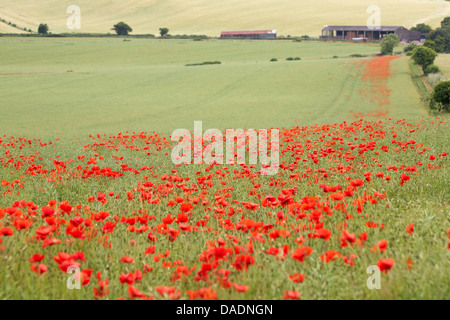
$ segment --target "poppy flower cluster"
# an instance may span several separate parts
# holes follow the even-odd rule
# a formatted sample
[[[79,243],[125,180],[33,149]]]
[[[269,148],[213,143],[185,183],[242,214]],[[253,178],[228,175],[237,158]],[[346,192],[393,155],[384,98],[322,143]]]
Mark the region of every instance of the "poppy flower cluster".
[[[169,137],[155,133],[120,133],[114,136],[91,135],[81,146],[82,153],[72,159],[64,154],[64,141],[45,142],[7,136],[0,139],[0,168],[2,175],[0,211],[0,260],[13,262],[1,264],[0,271],[30,281],[31,277],[46,280],[40,282],[49,298],[74,298],[63,285],[72,270],[76,270],[83,298],[108,299],[190,299],[255,298],[298,299],[318,294],[308,289],[314,281],[337,270],[350,278],[358,278],[364,286],[368,264],[377,265],[386,278],[416,269],[423,261],[412,262],[407,256],[424,254],[415,250],[418,236],[425,237],[432,231],[424,231],[424,219],[417,219],[398,203],[403,197],[414,192],[426,177],[435,177],[448,167],[448,147],[436,147],[425,138],[437,129],[448,130],[446,122],[436,119],[428,123],[400,121],[375,122],[360,120],[351,122],[281,129],[279,173],[274,176],[262,176],[258,165],[169,165],[171,146]],[[430,240],[436,248],[450,248],[450,228],[443,222],[432,227],[440,232]],[[385,57],[366,70],[384,81]]]

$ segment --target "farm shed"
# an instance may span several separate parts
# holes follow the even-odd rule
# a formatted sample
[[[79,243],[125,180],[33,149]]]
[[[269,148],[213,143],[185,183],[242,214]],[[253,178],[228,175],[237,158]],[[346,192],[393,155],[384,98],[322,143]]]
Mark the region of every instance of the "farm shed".
[[[262,39],[275,39],[277,35],[277,31],[275,30],[251,30],[247,31],[222,31],[221,34],[221,38],[243,38]]]
[[[400,41],[407,41],[407,42],[419,40],[421,39],[422,35],[420,32],[411,31],[403,27],[399,26],[387,26],[376,28],[370,28],[366,26],[326,26],[322,31],[322,38],[334,39],[351,40],[355,38],[363,38],[368,40],[373,41],[381,40],[389,34],[398,34]]]

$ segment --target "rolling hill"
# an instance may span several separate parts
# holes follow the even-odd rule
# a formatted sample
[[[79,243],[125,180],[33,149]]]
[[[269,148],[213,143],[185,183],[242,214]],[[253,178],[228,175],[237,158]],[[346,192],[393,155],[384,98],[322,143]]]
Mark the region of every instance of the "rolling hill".
[[[131,0],[127,1],[111,0],[98,0],[94,1],[80,0],[76,2],[81,9],[81,32],[94,32],[105,33],[109,32],[113,24],[122,20],[131,25],[134,33],[150,33],[157,34],[160,27],[169,27],[172,34],[204,34],[212,36],[218,35],[221,30],[252,29],[277,29],[280,35],[302,35],[319,36],[324,25],[364,25],[369,16],[366,11],[370,5],[378,5],[381,9],[381,24],[386,25],[401,25],[409,27],[422,22],[437,26],[444,16],[450,15],[450,3],[443,0],[346,0],[250,0],[246,1],[236,0],[221,1],[217,0]],[[53,33],[72,32],[66,28],[66,21],[69,16],[66,12],[68,6],[75,3],[70,0],[39,0],[39,5],[28,0],[2,0],[0,4],[0,17],[17,25],[35,30],[41,22],[48,23]],[[0,32],[21,32],[2,23]]]

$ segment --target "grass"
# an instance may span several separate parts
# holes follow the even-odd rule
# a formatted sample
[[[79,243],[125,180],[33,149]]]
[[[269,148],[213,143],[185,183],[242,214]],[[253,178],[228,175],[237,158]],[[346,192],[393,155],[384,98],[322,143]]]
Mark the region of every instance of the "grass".
[[[158,34],[160,27],[168,27],[171,34],[204,34],[217,37],[222,30],[252,29],[277,29],[281,35],[300,35],[319,36],[324,25],[365,25],[369,15],[366,11],[370,5],[380,6],[383,25],[400,25],[410,27],[422,22],[436,27],[444,17],[450,15],[450,5],[447,1],[413,0],[379,0],[375,2],[370,0],[335,1],[331,0],[321,1],[308,0],[304,1],[284,0],[263,2],[231,0],[226,3],[214,1],[198,0],[187,1],[177,0],[168,2],[163,0],[150,1],[135,0],[126,2],[115,0],[100,0],[96,1],[78,0],[77,5],[81,8],[82,20],[82,27],[80,31],[85,33],[96,32],[105,33],[110,32],[113,24],[123,20],[132,26],[134,33]],[[38,6],[30,4],[27,0],[5,1],[0,4],[0,11],[3,18],[16,24],[36,31],[39,24],[43,22],[48,23],[51,31],[58,33],[73,31],[66,28],[66,21],[69,16],[66,12],[68,6],[74,4],[69,1],[41,0]]]
[[[431,96],[430,92],[425,83],[423,82],[425,81],[423,73],[420,66],[419,66],[412,61],[410,61],[409,64],[412,78],[413,82],[417,89],[422,100],[423,99],[427,104],[430,102]]]
[[[441,70],[446,76],[449,80],[450,78],[450,54],[438,54],[440,55],[436,58],[435,63]]]
[[[366,60],[345,58],[333,59],[333,56],[347,57],[353,54],[371,55],[378,52],[379,45],[333,43],[250,41],[237,41],[135,40],[128,42],[111,39],[34,39],[9,38],[0,40],[2,48],[0,55],[0,84],[4,89],[0,94],[2,115],[0,125],[5,133],[24,136],[75,135],[98,133],[115,134],[118,130],[156,131],[169,133],[178,128],[191,128],[194,120],[203,120],[205,128],[247,127],[262,128],[274,126],[287,126],[348,120],[350,110],[366,112],[372,109],[372,104],[357,92],[365,85],[358,81],[357,63]],[[407,90],[403,90],[408,69],[406,57],[393,64],[398,70],[392,79],[392,90],[398,102],[391,116],[402,117],[405,109],[412,115],[423,115],[424,111],[409,80]],[[184,65],[201,61],[222,61],[221,65],[203,66],[199,68],[189,68]],[[303,59],[294,63],[284,60],[290,56],[299,56]],[[277,64],[270,62],[271,57],[279,57]]]

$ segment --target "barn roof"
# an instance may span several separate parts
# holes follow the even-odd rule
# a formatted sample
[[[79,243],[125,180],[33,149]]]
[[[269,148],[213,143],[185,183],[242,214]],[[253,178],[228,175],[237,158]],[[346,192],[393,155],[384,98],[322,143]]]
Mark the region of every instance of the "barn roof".
[[[399,29],[404,28],[400,26],[382,26],[378,28],[363,26],[328,26],[323,28],[324,31],[384,31],[384,32],[388,31],[392,31],[394,32]]]
[[[224,35],[239,35],[256,34],[272,34],[276,33],[276,30],[248,30],[246,31],[222,31],[221,34]]]

